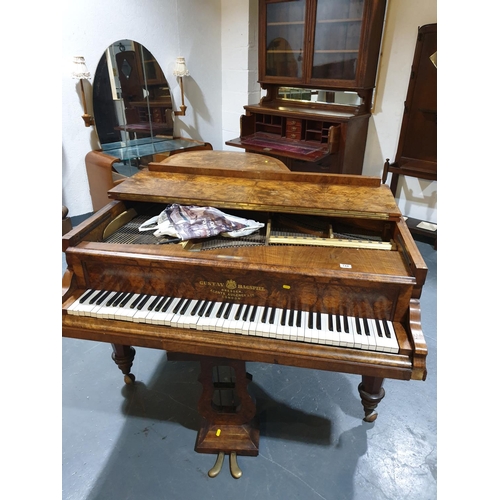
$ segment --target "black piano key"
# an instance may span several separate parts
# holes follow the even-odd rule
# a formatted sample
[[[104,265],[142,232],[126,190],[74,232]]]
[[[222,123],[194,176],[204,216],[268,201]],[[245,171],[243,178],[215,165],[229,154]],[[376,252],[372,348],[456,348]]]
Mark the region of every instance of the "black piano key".
[[[361,325],[358,317],[355,317],[356,333],[359,335],[363,334],[362,333],[361,329]]]
[[[328,327],[329,331],[334,331],[333,320],[333,316],[332,314],[328,314]]]
[[[269,322],[270,324],[274,324],[275,316],[276,312],[276,308],[274,306],[271,310],[271,313],[269,318]]]
[[[178,303],[175,306],[172,311],[175,315],[176,314],[178,313],[180,309],[183,305],[186,299],[180,299]]]
[[[300,310],[298,310],[296,316],[296,326],[300,328],[301,327],[302,317],[302,311]]]
[[[182,315],[184,315],[186,312],[188,308],[192,301],[192,299],[188,299],[180,310],[179,313]]]
[[[322,313],[318,312],[316,314],[316,328],[319,330],[323,329],[322,328],[321,314]]]
[[[106,297],[109,297],[105,304],[103,304],[107,307],[110,307],[118,296],[121,295],[121,292],[109,292],[112,294],[110,298],[109,295]]]
[[[130,292],[122,299],[119,305],[119,307],[124,307],[131,299],[134,295],[134,293],[132,292]]]
[[[219,318],[223,315],[224,309],[226,308],[227,304],[226,302],[223,302],[219,308],[216,314],[216,317]]]
[[[336,331],[340,333],[342,330],[341,323],[341,319],[340,315],[337,314],[336,317]]]
[[[165,303],[169,298],[168,296],[163,296],[159,302],[158,302],[154,308],[155,311],[157,312],[161,310]]]
[[[256,314],[258,307],[257,305],[254,305],[252,309],[252,311],[250,315],[249,321],[251,322],[255,322]]]
[[[162,308],[161,311],[162,312],[166,312],[169,308],[174,300],[175,300],[175,297],[170,297]]]
[[[280,322],[281,325],[284,326],[286,325],[286,322],[287,310],[285,307],[282,311]]]
[[[133,309],[137,307],[137,306],[143,298],[144,296],[144,294],[140,294],[134,301],[131,305],[132,310]]]
[[[93,294],[95,293],[95,290],[93,289],[91,290],[90,290],[82,296],[79,300],[80,303],[82,303],[86,300]]]
[[[235,315],[235,320],[239,320],[243,311],[244,305],[245,304],[240,304],[238,307],[238,308]]]
[[[199,309],[203,302],[202,300],[197,300],[190,312],[191,316],[192,316],[196,315]]]
[[[265,306],[263,312],[261,319],[262,324],[267,322],[268,309],[268,306]]]
[[[211,301],[206,300],[202,302],[201,306],[198,310],[198,316],[202,317],[204,314],[210,302]]]
[[[368,336],[372,335],[370,333],[370,331],[368,321],[366,318],[363,318],[363,322],[365,333]]]
[[[205,317],[209,317],[211,314],[215,306],[215,302],[210,302],[207,311],[206,309]]]
[[[246,305],[242,318],[242,320],[246,322],[248,319],[248,315],[251,307],[250,305]]]
[[[141,300],[137,306],[138,311],[139,310],[143,310],[142,309],[147,302],[150,298],[150,295],[145,295],[142,300]]]
[[[94,296],[89,300],[89,304],[93,304],[97,302],[96,301],[100,299],[104,294],[108,293],[110,293],[105,290],[101,290],[98,294]]]
[[[383,337],[382,329],[381,328],[380,324],[380,320],[377,320],[375,321],[377,330],[377,334],[379,337]]]
[[[391,338],[391,333],[388,326],[387,321],[386,319],[383,319],[383,325],[385,334],[387,338]]]
[[[149,304],[148,309],[149,311],[153,310],[160,301],[162,297],[162,296],[159,295]]]
[[[348,319],[346,315],[344,315],[343,318],[344,327],[344,331],[347,333],[351,333],[349,331],[349,324]]]
[[[113,291],[108,291],[102,295],[95,303],[97,304],[95,305],[101,305],[104,301],[112,292]]]
[[[225,318],[223,319],[228,319],[232,308],[234,304],[233,303],[229,303],[227,306],[223,316]]]
[[[111,304],[113,308],[114,307],[118,307],[120,303],[124,298],[127,295],[126,292],[121,292],[117,294],[116,294],[113,299]]]
[[[314,313],[310,311],[308,315],[308,327],[309,329],[313,329],[314,325]]]
[[[293,327],[294,325],[294,314],[295,312],[292,308],[289,313],[289,315],[288,326]]]

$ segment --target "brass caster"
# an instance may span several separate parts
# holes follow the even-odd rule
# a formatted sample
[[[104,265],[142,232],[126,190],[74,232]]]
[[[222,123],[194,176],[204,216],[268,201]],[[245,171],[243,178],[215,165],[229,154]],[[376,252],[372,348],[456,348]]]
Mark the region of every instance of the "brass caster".
[[[222,450],[221,452],[219,452],[215,463],[213,467],[208,471],[208,476],[212,478],[216,477],[220,472],[222,468],[224,460],[225,454]]]
[[[370,423],[375,421],[378,415],[378,413],[374,411],[368,411],[366,412],[365,413],[365,417],[362,419],[366,422],[370,422]]]
[[[135,381],[135,376],[131,373],[124,376],[124,380],[127,385],[130,385],[134,383]]]

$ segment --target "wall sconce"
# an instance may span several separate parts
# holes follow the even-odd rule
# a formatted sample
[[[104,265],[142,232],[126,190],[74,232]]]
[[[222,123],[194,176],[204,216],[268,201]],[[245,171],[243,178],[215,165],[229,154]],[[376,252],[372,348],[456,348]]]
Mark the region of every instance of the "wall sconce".
[[[175,111],[174,114],[176,116],[185,116],[185,112],[187,108],[184,104],[183,76],[189,76],[189,72],[186,66],[185,59],[184,57],[177,57],[173,74],[180,78],[180,82],[181,94],[182,103],[180,107],[180,111]]]
[[[94,118],[87,113],[87,109],[85,93],[83,84],[83,80],[90,80],[90,73],[86,66],[85,60],[83,56],[74,56],[73,61],[73,66],[72,77],[80,80],[81,91],[82,95],[84,111],[84,115],[82,117],[85,123],[85,126],[88,127],[95,124]]]

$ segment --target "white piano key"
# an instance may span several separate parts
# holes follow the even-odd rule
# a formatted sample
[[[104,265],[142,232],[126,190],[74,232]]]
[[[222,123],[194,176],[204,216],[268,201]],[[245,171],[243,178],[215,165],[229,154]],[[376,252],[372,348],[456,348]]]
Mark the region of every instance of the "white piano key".
[[[190,306],[186,312],[182,321],[182,327],[187,328],[196,329],[198,321],[200,317],[198,313],[199,310],[202,306],[204,301],[201,299],[197,301],[196,300],[192,302]]]
[[[331,333],[329,329],[329,315],[325,313],[321,313],[320,315],[321,327],[318,331],[318,343],[322,345],[332,345],[333,342]]]
[[[94,304],[90,305],[89,303],[91,299],[101,293],[101,290],[88,289],[68,307],[67,312],[72,315],[83,316],[86,309],[91,310],[94,306]]]
[[[217,312],[217,317],[215,325],[215,331],[224,332],[223,327],[225,320],[226,322],[225,314],[229,309],[233,307],[233,303],[222,302],[221,306]]]
[[[99,316],[99,312],[102,308],[103,309],[103,313],[102,314],[104,317],[106,311],[104,308],[106,307],[106,303],[116,292],[110,290],[106,290],[104,294],[103,294],[95,301],[94,306],[95,307],[90,310],[89,315],[92,317],[101,317]]]
[[[140,294],[136,293],[132,295],[132,296],[126,305],[119,307],[115,314],[115,319],[119,320],[128,321],[132,321],[132,318],[136,311],[135,307],[131,307],[138,298],[139,300]]]
[[[187,312],[192,306],[194,302],[192,299],[184,299],[179,302],[174,311],[173,310],[174,314],[170,321],[170,326],[175,327],[182,328],[185,320],[185,316]]]
[[[306,325],[305,319],[306,315],[304,311],[300,310],[296,311],[295,319],[296,331],[295,340],[299,342],[304,342],[305,340],[305,323]]]
[[[245,311],[246,306],[243,304],[238,304],[237,306],[237,310],[235,315],[234,320],[230,328],[230,332],[232,333],[236,333],[241,334],[245,328],[243,316]]]
[[[116,303],[118,299],[123,299],[125,295],[123,292],[113,292],[104,300],[99,309],[93,310],[91,313],[92,316],[103,319],[115,319],[115,315],[117,307]]]
[[[340,325],[340,345],[344,347],[348,347],[353,348],[354,346],[354,331],[352,323],[352,318],[344,315],[340,315],[339,319]]]
[[[253,309],[253,306],[248,304],[244,306],[241,318],[241,322],[237,325],[237,333],[244,335],[248,335],[248,332],[250,328],[250,316]]]
[[[391,353],[398,353],[399,351],[399,346],[394,328],[394,327],[391,321],[385,321],[384,323],[386,324],[390,334],[389,342],[390,350]]]
[[[253,305],[249,313],[248,324],[248,328],[246,332],[247,335],[252,336],[256,336],[256,330],[258,325],[259,319],[262,313],[261,312],[263,308],[261,306]]]
[[[168,297],[168,298],[159,311],[155,311],[151,319],[151,324],[165,325],[170,325],[170,320],[173,314],[173,310],[181,299],[178,297]]]
[[[197,312],[198,318],[196,325],[196,330],[202,330],[206,329],[206,325],[210,316],[210,313],[214,314],[215,302],[207,300],[205,300],[200,307]]]
[[[334,346],[340,346],[340,333],[337,329],[336,327],[337,321],[337,316],[333,314],[329,314],[328,317],[328,328],[330,341],[329,343]]]
[[[365,335],[367,336],[368,346],[368,350],[375,351],[377,351],[377,345],[376,340],[372,326],[371,322],[369,319],[363,318],[362,323],[364,327]]]
[[[235,325],[235,317],[238,311],[238,304],[231,303],[230,307],[226,308],[224,315],[224,320],[222,326],[222,331],[229,333],[234,333]],[[229,308],[229,313],[228,311]]]
[[[288,309],[281,308],[277,310],[276,319],[276,338],[285,340],[289,339],[288,324],[287,326],[288,320]]]
[[[286,336],[283,338],[286,340],[292,340],[296,341],[297,333],[296,319],[297,315],[297,311],[293,309],[289,309],[288,312],[286,322]]]
[[[255,335],[258,337],[269,337],[269,321],[268,323],[270,308],[267,306],[260,306],[256,314],[256,318],[255,319],[256,323],[255,328]]]
[[[197,328],[201,325],[201,329],[205,331],[216,330],[216,324],[218,319],[217,314],[222,305],[222,302],[211,302],[213,303],[209,306],[209,310],[205,314],[201,321],[199,322]]]
[[[367,349],[368,345],[365,336],[363,327],[362,327],[360,319],[353,317],[352,324],[353,324],[354,342],[354,348],[361,349]]]
[[[145,323],[145,319],[149,313],[148,306],[150,304],[155,300],[156,296],[145,296],[138,305],[135,313],[132,317],[133,322],[141,323]]]
[[[277,332],[279,327],[281,311],[282,311],[281,308],[276,308],[272,307],[270,311],[270,315],[268,319],[269,325],[269,338],[277,338]]]

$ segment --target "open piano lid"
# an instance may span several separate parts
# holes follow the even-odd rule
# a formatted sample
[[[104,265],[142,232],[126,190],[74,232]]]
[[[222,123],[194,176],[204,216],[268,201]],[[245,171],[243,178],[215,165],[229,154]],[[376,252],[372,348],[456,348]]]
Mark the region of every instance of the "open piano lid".
[[[206,168],[198,166],[168,165],[153,162],[149,164],[148,170],[144,170],[127,179],[109,191],[108,196],[112,199],[163,203],[167,204],[176,203],[184,205],[211,206],[221,209],[230,209],[264,211],[391,220],[400,220],[401,213],[388,186],[381,184],[380,178],[363,176],[332,174],[317,174],[297,172],[235,170],[228,168]]]

